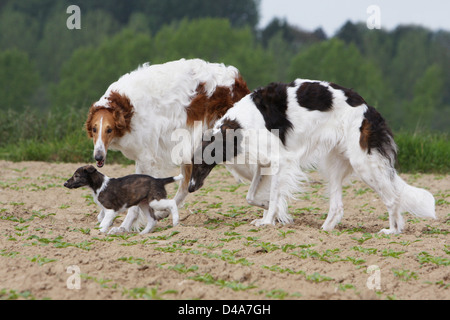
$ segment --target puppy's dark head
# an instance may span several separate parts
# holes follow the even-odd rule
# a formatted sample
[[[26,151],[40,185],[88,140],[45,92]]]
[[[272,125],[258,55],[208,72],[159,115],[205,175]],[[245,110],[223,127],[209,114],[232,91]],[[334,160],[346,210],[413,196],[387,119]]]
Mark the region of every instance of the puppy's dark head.
[[[85,186],[89,186],[92,182],[92,178],[90,177],[98,171],[91,165],[87,165],[89,166],[84,166],[77,169],[71,178],[64,183],[64,187],[71,189],[79,188]]]

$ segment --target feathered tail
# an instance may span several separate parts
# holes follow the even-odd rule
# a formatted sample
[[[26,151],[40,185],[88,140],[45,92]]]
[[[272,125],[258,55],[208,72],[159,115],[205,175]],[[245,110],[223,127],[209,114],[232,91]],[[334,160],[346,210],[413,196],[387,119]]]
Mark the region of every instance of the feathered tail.
[[[402,179],[397,175],[395,183],[396,183],[398,190],[401,190],[399,198],[399,212],[408,212],[420,218],[429,218],[436,219],[435,206],[435,199],[431,193],[424,189],[414,187],[409,185]]]

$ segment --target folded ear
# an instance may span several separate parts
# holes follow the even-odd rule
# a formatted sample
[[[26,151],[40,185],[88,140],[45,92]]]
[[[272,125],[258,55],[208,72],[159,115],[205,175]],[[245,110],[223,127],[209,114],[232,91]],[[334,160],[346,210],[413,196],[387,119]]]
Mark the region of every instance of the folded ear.
[[[131,132],[131,119],[133,115],[134,111],[133,105],[131,103],[129,98],[125,95],[119,93],[115,91],[111,91],[109,98],[108,96],[109,105],[112,110],[115,122],[116,136],[121,137],[127,132]]]
[[[88,173],[91,174],[97,171],[95,167],[91,165],[87,166],[83,169]]]

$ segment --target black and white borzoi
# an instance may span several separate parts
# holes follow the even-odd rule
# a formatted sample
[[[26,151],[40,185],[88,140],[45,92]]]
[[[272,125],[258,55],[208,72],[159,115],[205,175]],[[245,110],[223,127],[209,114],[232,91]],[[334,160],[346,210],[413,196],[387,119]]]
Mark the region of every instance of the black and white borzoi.
[[[265,209],[263,218],[252,222],[257,225],[275,224],[275,217],[282,223],[292,223],[292,218],[287,211],[287,199],[299,190],[299,183],[306,180],[304,170],[315,166],[329,180],[330,206],[328,215],[322,229],[330,232],[343,218],[342,186],[345,178],[354,173],[379,194],[389,213],[390,227],[379,232],[387,234],[401,233],[404,226],[402,212],[409,212],[420,218],[435,218],[435,201],[430,192],[409,185],[399,177],[394,167],[397,155],[397,148],[391,131],[382,116],[356,92],[328,82],[298,79],[290,84],[274,83],[254,91],[235,104],[215,125],[209,136],[205,135],[202,146],[197,149],[193,160],[194,164],[189,187],[190,192],[199,189],[212,168],[221,161],[236,176],[251,181],[247,197],[249,203]],[[270,174],[262,175],[263,169],[273,169]],[[213,162],[204,160],[208,155],[218,161]],[[277,141],[279,145],[277,154],[272,152]],[[258,130],[259,139],[249,134]],[[240,156],[244,161],[236,161]]]

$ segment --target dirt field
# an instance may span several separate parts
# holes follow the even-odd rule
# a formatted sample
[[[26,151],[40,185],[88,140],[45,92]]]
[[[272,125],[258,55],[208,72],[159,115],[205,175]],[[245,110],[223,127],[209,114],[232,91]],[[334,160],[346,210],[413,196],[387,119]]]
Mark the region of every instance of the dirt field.
[[[88,189],[68,190],[62,186],[80,164],[55,164],[31,162],[15,163],[0,161],[0,299],[265,299],[450,299],[450,176],[422,175],[403,175],[404,179],[413,185],[428,188],[436,197],[438,221],[421,220],[407,214],[405,232],[398,236],[377,235],[378,231],[389,226],[386,209],[373,192],[356,180],[345,188],[344,202],[346,213],[335,231],[329,233],[319,230],[328,210],[326,187],[314,172],[311,176],[311,183],[297,201],[291,203],[290,212],[296,217],[293,225],[258,228],[249,223],[262,215],[262,211],[247,205],[245,197],[248,186],[240,184],[223,168],[215,169],[202,189],[188,198],[185,207],[180,210],[181,224],[173,229],[169,219],[159,221],[156,232],[143,236],[134,234],[115,236],[101,235],[96,228],[98,210]],[[102,172],[112,177],[133,173],[133,166],[106,165]],[[175,184],[167,188],[173,197]],[[115,226],[119,225],[124,215],[115,220]]]

